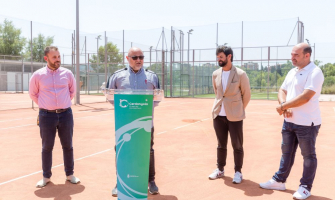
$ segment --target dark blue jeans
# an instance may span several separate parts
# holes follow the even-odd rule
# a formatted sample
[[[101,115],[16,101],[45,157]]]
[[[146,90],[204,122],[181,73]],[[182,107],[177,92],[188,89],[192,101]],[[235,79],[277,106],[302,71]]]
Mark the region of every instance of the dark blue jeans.
[[[60,113],[54,113],[41,110],[39,112],[39,117],[40,135],[42,139],[42,162],[43,176],[46,178],[50,178],[52,174],[51,170],[52,166],[52,152],[54,145],[56,133],[56,130],[58,130],[58,136],[59,136],[63,151],[64,169],[65,167],[66,176],[73,175],[74,163],[73,148],[72,144],[73,132],[73,128],[74,124],[72,111],[70,107],[69,109],[64,112]]]
[[[316,140],[319,131],[320,125],[316,126],[312,123],[311,126],[304,126],[298,125],[284,121],[282,129],[282,143],[281,147],[282,151],[282,155],[280,163],[280,168],[272,178],[278,182],[285,182],[289,175],[292,167],[294,163],[295,156],[298,145],[299,145],[304,160],[303,169],[303,175],[300,181],[301,185],[306,185],[308,190],[310,191],[315,177],[317,165],[317,160],[315,148]]]

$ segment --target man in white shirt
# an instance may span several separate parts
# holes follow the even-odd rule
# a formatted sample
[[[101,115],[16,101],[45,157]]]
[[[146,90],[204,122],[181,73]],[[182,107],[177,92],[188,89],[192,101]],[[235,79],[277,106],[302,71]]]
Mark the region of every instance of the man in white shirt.
[[[316,140],[321,124],[321,118],[319,104],[319,98],[321,91],[324,78],[323,74],[320,68],[310,61],[312,50],[308,44],[304,43],[300,43],[293,47],[291,54],[291,59],[293,64],[296,68],[291,69],[287,75],[278,93],[278,98],[279,104],[276,108],[277,112],[285,117],[282,129],[282,155],[279,169],[269,181],[265,183],[261,183],[260,186],[265,189],[285,190],[285,182],[288,177],[294,162],[297,147],[299,145],[304,159],[303,170],[303,175],[301,179],[299,189],[293,195],[293,199],[305,199],[309,197],[313,182],[316,174],[317,162],[315,147]]]

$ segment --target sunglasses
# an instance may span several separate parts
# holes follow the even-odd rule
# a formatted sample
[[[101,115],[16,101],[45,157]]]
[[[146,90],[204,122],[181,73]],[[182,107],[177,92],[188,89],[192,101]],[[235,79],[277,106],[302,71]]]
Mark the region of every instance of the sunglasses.
[[[144,58],[144,56],[132,56],[131,58],[134,60],[140,59],[141,60],[145,59]]]

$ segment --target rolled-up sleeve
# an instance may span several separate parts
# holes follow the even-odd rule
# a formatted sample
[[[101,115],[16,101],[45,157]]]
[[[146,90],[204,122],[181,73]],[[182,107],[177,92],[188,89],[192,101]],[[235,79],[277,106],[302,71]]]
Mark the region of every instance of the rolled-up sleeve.
[[[76,93],[76,81],[73,74],[72,73],[71,71],[69,74],[69,85],[70,99],[72,100],[74,97]]]
[[[33,74],[31,78],[30,77],[29,86],[29,95],[32,100],[38,105],[38,99],[39,91],[39,87],[38,87],[39,85],[38,76],[37,74]]]

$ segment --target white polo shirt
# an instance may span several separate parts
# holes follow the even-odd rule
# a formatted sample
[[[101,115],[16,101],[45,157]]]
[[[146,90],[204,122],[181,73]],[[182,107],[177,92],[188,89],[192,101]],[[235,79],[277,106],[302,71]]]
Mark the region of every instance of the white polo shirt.
[[[285,118],[285,121],[293,123],[298,125],[309,126],[313,123],[316,125],[321,125],[321,117],[319,105],[319,99],[322,87],[324,81],[324,77],[322,72],[320,68],[316,66],[312,61],[307,66],[300,70],[297,67],[290,70],[285,79],[281,87],[283,89],[287,91],[286,102],[296,97],[302,93],[306,89],[314,91],[315,95],[305,104],[299,107],[291,108],[293,116],[289,118]]]

